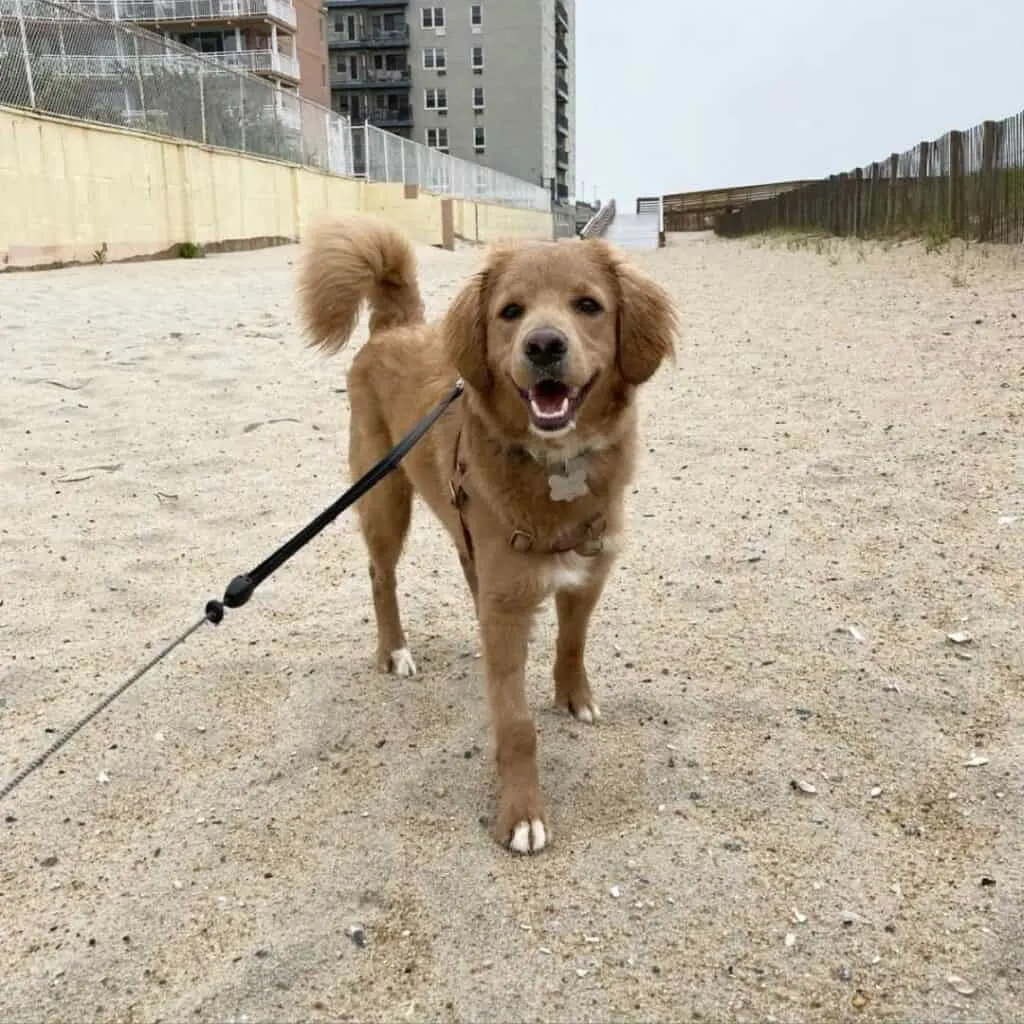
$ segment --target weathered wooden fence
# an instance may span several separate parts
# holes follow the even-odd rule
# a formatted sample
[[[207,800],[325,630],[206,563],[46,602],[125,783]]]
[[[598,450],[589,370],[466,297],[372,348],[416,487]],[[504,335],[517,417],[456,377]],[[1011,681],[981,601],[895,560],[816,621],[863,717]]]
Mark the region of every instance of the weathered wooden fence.
[[[981,241],[1016,243],[1024,241],[1024,112],[999,122],[989,120],[967,131],[952,131],[931,142],[923,142],[902,154],[892,154],[887,160],[817,181],[766,200],[755,201],[716,217],[714,230],[722,236],[736,236],[779,229],[815,230],[858,237],[938,235]]]

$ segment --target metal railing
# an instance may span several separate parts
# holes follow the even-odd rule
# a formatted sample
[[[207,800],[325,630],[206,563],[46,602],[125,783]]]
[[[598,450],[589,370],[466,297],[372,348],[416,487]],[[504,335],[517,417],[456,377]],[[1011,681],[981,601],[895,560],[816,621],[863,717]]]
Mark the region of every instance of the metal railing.
[[[371,30],[358,33],[353,37],[330,28],[327,35],[328,48],[347,48],[380,46],[385,47],[392,46],[401,48],[409,44],[409,28],[407,24],[398,29],[388,30]]]
[[[300,80],[300,65],[298,59],[291,55],[267,48],[249,50],[220,52],[215,55],[216,59],[227,66],[255,73],[271,73],[292,79],[297,82]]]
[[[292,0],[68,0],[66,6],[77,12],[107,21],[151,23],[229,21],[244,19],[270,18],[294,30],[297,25],[297,14]]]
[[[354,87],[383,85],[395,87],[405,86],[411,84],[411,68],[407,66],[403,69],[384,69],[360,68],[354,75],[347,71],[334,71],[331,75],[331,84],[337,86],[350,86]]]
[[[398,125],[411,125],[413,121],[413,109],[409,106],[395,108],[379,108],[368,111],[364,116],[355,120],[363,120],[375,126]]]
[[[495,202],[516,207],[546,211],[551,210],[551,198],[548,190],[478,164],[463,160],[381,130],[370,124],[351,127],[357,171],[373,181],[417,185],[425,190],[459,198]]]
[[[367,124],[352,126],[347,118],[240,68],[226,66],[221,55],[203,54],[127,22],[96,19],[79,8],[46,0],[0,0],[0,104],[216,146],[374,181],[417,184],[426,191],[546,212],[552,208],[549,191],[501,172],[452,157]]]
[[[614,198],[603,204],[584,226],[579,233],[581,237],[585,238],[602,236],[615,217],[616,205]]]

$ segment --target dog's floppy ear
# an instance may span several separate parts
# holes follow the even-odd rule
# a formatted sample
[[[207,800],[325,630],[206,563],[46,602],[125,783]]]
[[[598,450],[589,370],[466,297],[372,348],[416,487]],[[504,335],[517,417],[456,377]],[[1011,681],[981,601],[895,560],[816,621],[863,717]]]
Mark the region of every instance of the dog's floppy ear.
[[[456,297],[445,314],[441,326],[445,348],[449,358],[467,385],[478,391],[486,391],[491,386],[492,380],[487,361],[487,347],[486,298],[488,290],[489,271],[484,269],[473,276]]]
[[[674,342],[678,329],[677,313],[670,297],[662,287],[620,258],[613,256],[612,260],[619,287],[618,334],[617,343],[619,368],[624,380],[633,385],[643,384],[655,373],[664,359],[675,355]]]

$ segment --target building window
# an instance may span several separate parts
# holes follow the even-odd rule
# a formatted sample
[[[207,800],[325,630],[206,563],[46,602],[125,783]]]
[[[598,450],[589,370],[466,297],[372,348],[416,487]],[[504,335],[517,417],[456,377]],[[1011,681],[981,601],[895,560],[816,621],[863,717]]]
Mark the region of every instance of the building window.
[[[483,87],[473,87],[472,102],[473,109],[479,111],[483,110],[485,106],[484,89]]]
[[[478,3],[470,4],[470,22],[472,27],[475,31],[479,31],[482,26],[482,5]]]
[[[484,125],[479,124],[474,126],[474,148],[476,152],[483,152],[486,144]]]
[[[424,29],[443,29],[445,25],[445,12],[444,7],[421,7],[421,27]]]
[[[445,70],[447,66],[446,49],[438,47],[428,47],[423,50],[423,69]]]
[[[439,89],[425,89],[425,101],[424,105],[426,110],[433,110],[441,112],[446,112],[448,108],[447,95],[447,90],[443,88]]]
[[[425,139],[427,147],[441,150],[447,152],[449,147],[448,134],[448,130],[445,126],[440,128],[427,128],[425,135]]]
[[[484,52],[482,46],[475,46],[472,48],[471,59],[471,66],[474,71],[481,71],[484,67]]]

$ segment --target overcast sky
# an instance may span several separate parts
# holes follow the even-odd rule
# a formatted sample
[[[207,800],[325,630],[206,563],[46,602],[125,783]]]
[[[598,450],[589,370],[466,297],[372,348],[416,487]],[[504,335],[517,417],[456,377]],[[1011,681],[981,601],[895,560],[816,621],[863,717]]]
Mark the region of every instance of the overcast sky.
[[[630,204],[639,195],[828,175],[864,165],[955,128],[966,129],[987,118],[1000,119],[1024,109],[1024,0],[738,0],[576,0],[577,193]]]

